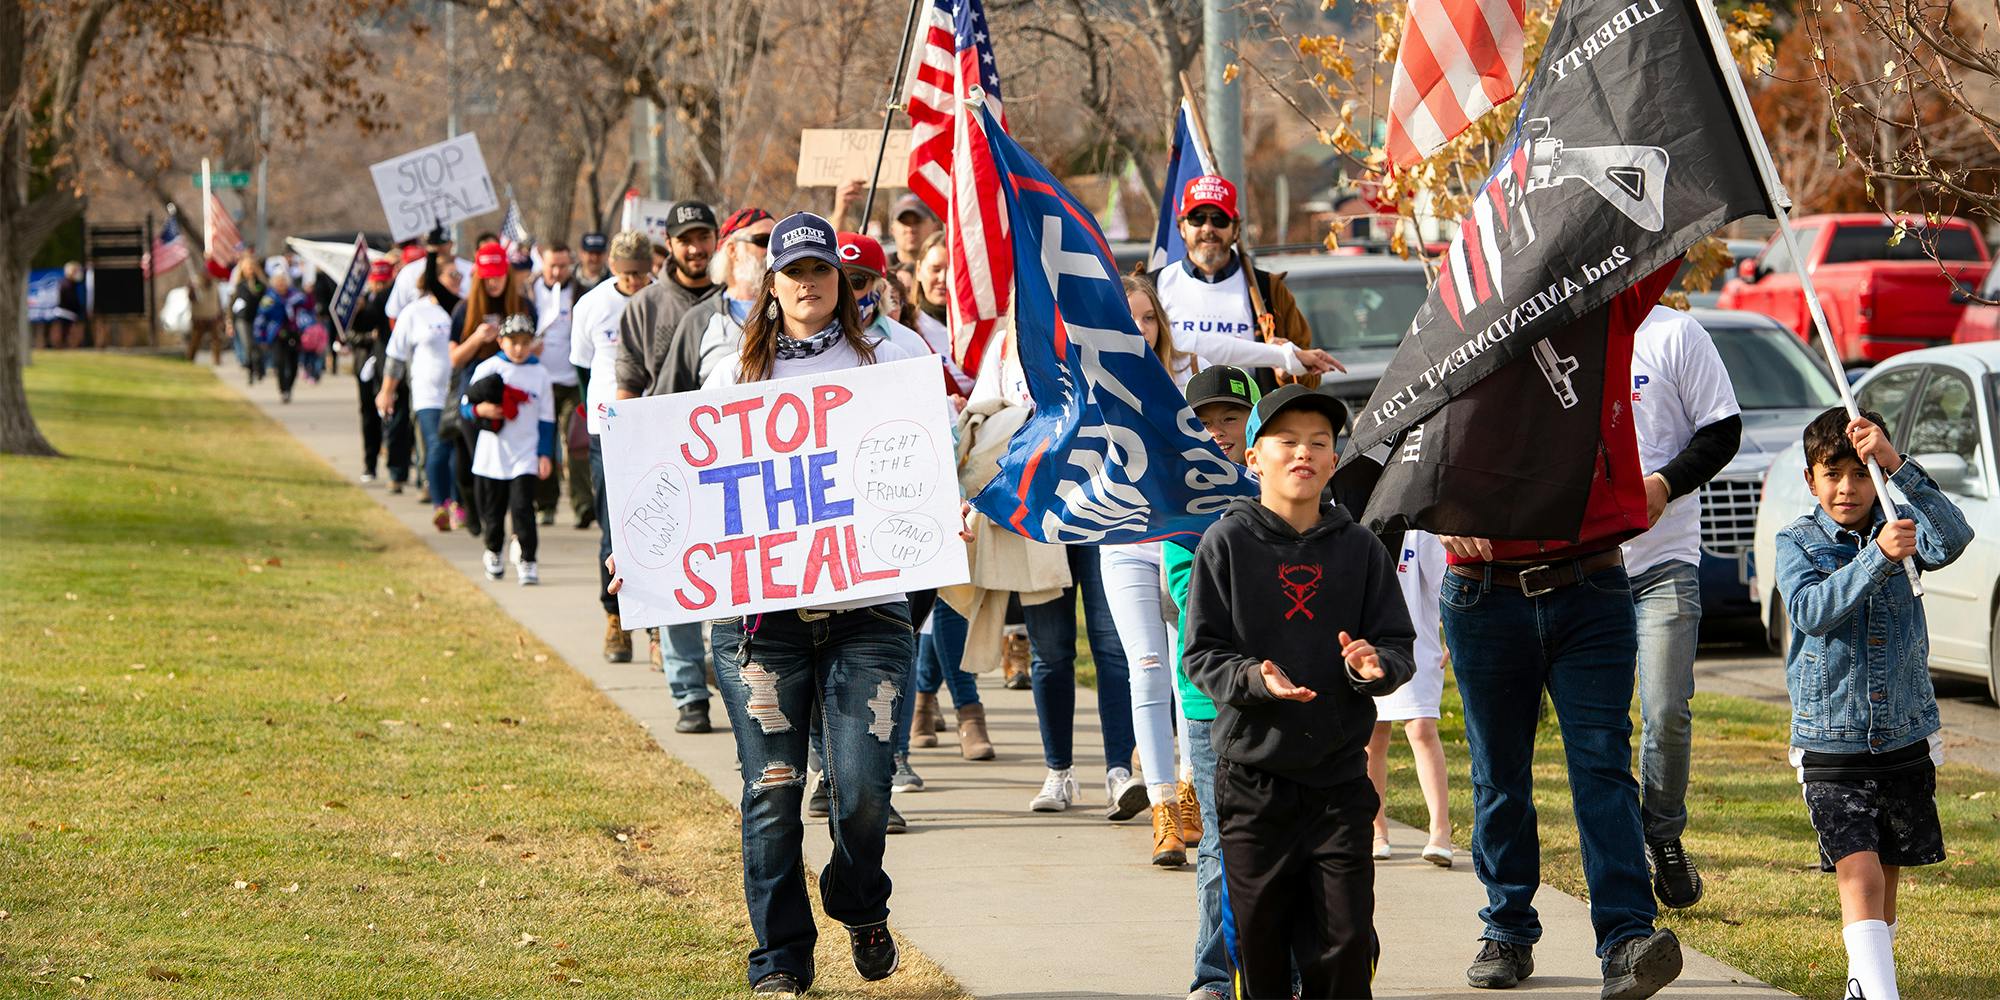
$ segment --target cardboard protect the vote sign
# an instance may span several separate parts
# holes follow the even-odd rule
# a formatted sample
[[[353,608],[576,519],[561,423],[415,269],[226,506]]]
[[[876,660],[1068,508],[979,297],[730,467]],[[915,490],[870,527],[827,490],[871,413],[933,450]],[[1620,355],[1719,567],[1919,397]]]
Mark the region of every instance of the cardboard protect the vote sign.
[[[469,133],[371,165],[370,170],[394,240],[420,237],[436,227],[448,225],[499,210],[498,200],[475,136]]]
[[[615,402],[607,413],[602,438],[613,553],[624,584],[619,595],[621,619],[630,629],[829,605],[967,582],[966,548],[958,536],[960,500],[947,406],[939,392],[939,360],[927,356],[813,376]]]

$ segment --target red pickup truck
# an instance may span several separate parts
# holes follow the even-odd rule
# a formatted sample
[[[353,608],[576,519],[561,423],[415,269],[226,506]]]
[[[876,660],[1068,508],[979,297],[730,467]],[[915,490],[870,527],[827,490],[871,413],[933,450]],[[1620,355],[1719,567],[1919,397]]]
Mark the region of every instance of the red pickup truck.
[[[1903,352],[1950,342],[1965,307],[1954,287],[1977,288],[1990,270],[1989,251],[1975,228],[1963,219],[1949,218],[1927,227],[1922,217],[1855,213],[1795,218],[1791,223],[1843,362],[1850,365],[1868,365]],[[1720,296],[1719,308],[1748,310],[1769,315],[1809,340],[1814,336],[1797,269],[1786,244],[1776,235],[1755,259],[1743,262]],[[1928,256],[1926,242],[1934,236],[1943,265]],[[1907,228],[1901,241],[1893,246],[1888,243],[1898,221]]]

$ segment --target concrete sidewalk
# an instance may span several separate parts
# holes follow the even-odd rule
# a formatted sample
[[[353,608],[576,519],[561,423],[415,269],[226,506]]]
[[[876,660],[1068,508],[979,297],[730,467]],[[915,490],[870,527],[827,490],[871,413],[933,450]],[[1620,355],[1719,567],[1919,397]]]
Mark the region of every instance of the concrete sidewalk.
[[[1076,748],[1084,804],[1063,815],[1029,813],[1026,807],[1043,775],[1034,709],[1028,692],[1003,690],[994,676],[980,685],[1000,759],[976,764],[959,759],[954,736],[942,735],[939,749],[914,751],[913,764],[929,785],[924,792],[897,796],[911,833],[890,839],[886,866],[895,882],[892,925],[975,996],[997,998],[1184,997],[1189,985],[1195,918],[1193,867],[1168,872],[1149,866],[1150,826],[1142,819],[1115,826],[1102,820],[1101,750],[1092,691],[1078,691]],[[596,599],[597,531],[574,531],[565,499],[555,526],[541,528],[540,587],[484,580],[478,542],[464,533],[438,534],[414,491],[394,498],[379,481],[362,488],[650,730],[662,747],[703,774],[729,803],[740,801],[741,783],[722,705],[714,701],[715,734],[689,737],[671,732],[675,711],[662,677],[641,664],[606,664],[600,655],[603,621]],[[1466,987],[1462,972],[1476,950],[1485,896],[1462,849],[1455,869],[1441,870],[1415,857],[1424,835],[1400,825],[1393,833],[1400,857],[1377,867],[1376,927],[1384,945],[1375,994],[1386,997],[1492,997]],[[280,406],[273,380],[246,389],[240,369],[227,365],[216,372],[350,481],[361,473],[358,395],[351,373],[297,386],[292,404]],[[1585,904],[1544,885],[1536,901],[1546,932],[1535,954],[1537,974],[1514,995],[1596,997],[1602,983]],[[1682,978],[1663,997],[1785,996],[1714,960],[1690,951]],[[807,821],[814,869],[825,862],[828,844],[823,827]]]

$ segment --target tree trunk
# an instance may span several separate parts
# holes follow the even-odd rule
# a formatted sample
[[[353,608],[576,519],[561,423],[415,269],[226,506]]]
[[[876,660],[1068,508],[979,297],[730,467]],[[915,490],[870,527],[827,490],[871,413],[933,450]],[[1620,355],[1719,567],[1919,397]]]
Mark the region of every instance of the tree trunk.
[[[574,237],[571,231],[572,214],[577,178],[583,161],[583,149],[576,143],[563,136],[560,141],[551,142],[544,149],[541,167],[541,182],[529,230],[544,244],[560,241],[568,244]]]
[[[25,455],[54,456],[59,454],[41,433],[29,407],[23,376],[27,353],[28,331],[26,302],[29,261],[14,252],[11,240],[0,240],[0,453]]]

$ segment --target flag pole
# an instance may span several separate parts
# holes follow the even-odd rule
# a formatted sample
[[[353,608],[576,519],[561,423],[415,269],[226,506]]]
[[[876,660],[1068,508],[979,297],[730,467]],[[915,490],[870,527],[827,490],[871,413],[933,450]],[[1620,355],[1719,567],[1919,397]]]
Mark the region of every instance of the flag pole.
[[[1246,283],[1261,340],[1270,343],[1276,343],[1275,319],[1266,307],[1255,277],[1254,260],[1247,239],[1247,227],[1243,223],[1243,205],[1238,204],[1239,217],[1235,245],[1245,271]],[[1200,146],[1201,159],[1213,163],[1212,148],[1203,118],[1193,99],[1194,92],[1187,71],[1181,70],[1179,76],[1185,103]]]
[[[925,0],[912,0],[902,33],[891,92],[883,110],[883,120],[877,151],[863,210],[856,226],[856,232],[866,233],[886,154],[886,148],[896,112],[904,109],[902,92],[907,71],[912,31],[919,11]]]
[[[1721,75],[1777,224],[1779,237],[1790,254],[1799,277],[1808,311],[1850,421],[1861,417],[1809,270],[1804,265],[1804,258],[1788,217],[1791,199],[1785,189],[1742,82],[1741,77],[1711,0],[1691,0],[1704,23],[1711,55]],[[1874,487],[1888,520],[1897,520],[1897,506],[1887,491],[1884,473],[1872,456],[1865,461]],[[1920,597],[1924,594],[1913,557],[1904,557],[1903,565],[1914,595]]]
[[[211,206],[213,202],[210,158],[203,157],[201,163],[201,203],[203,207],[203,227],[204,235],[203,250],[204,258],[203,265],[205,269],[213,239],[212,232]]]

